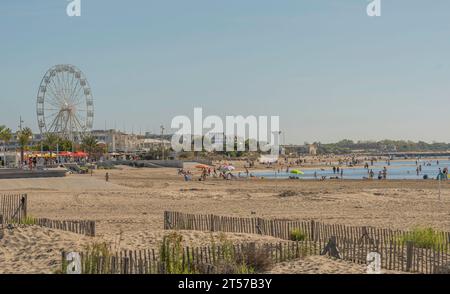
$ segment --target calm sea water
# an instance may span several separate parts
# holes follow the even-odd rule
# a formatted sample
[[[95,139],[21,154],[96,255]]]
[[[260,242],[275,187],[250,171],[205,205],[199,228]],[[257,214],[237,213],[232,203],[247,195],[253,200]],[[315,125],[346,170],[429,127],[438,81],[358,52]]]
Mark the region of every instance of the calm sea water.
[[[417,168],[415,160],[407,161],[391,161],[389,166],[385,161],[375,162],[373,166],[369,166],[369,170],[372,169],[374,173],[374,179],[377,179],[379,172],[383,170],[383,166],[387,168],[387,179],[407,179],[411,180],[416,179],[423,179],[424,175],[428,175],[428,177],[436,179],[439,172],[439,169],[450,168],[450,160],[447,158],[443,159],[434,159],[430,161],[419,160],[419,164],[422,164],[422,170],[417,176],[416,168]],[[291,173],[270,171],[252,173],[258,177],[285,179],[294,176],[303,179],[315,179],[314,174],[316,171],[318,179],[324,176],[327,178],[340,176],[340,173],[333,173],[332,168],[326,166],[325,170],[319,169],[303,169],[304,175],[296,175]],[[361,179],[369,177],[368,170],[364,168],[352,168],[343,166],[343,179]],[[439,160],[439,165],[437,164],[437,160]]]

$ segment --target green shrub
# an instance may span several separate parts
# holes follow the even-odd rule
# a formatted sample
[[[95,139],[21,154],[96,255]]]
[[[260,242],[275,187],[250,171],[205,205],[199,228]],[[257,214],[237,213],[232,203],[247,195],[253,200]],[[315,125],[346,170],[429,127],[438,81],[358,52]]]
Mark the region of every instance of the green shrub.
[[[236,269],[234,274],[255,274],[256,272],[256,271],[253,267],[249,266],[246,264],[238,264],[235,269]]]
[[[272,260],[268,251],[261,247],[256,246],[256,244],[247,244],[238,248],[228,239],[224,233],[220,233],[217,244],[213,237],[211,237],[211,245],[213,252],[217,252],[219,257],[214,264],[209,265],[214,274],[251,274],[264,272],[270,268],[272,264]],[[205,269],[208,269],[208,265],[199,269],[200,273],[206,273]],[[216,249],[220,248],[220,250]]]
[[[412,242],[415,247],[422,248],[429,248],[436,249],[440,246],[445,245],[446,241],[442,232],[438,232],[431,228],[417,228],[407,233],[403,236],[399,238],[401,242]]]
[[[106,273],[110,272],[109,260],[112,255],[110,247],[107,243],[103,242],[95,242],[85,247],[82,268],[84,269],[83,273],[90,274],[102,273]]]
[[[192,274],[196,273],[196,269],[193,267],[188,269],[185,265],[186,263],[193,264],[192,258],[189,254],[185,257],[186,259],[184,264],[183,261],[183,255],[184,251],[182,243],[183,237],[178,232],[173,232],[163,237],[159,252],[160,258],[160,269],[161,273],[170,274]]]
[[[242,274],[261,273],[266,271],[270,269],[272,265],[272,260],[269,252],[266,248],[257,246],[253,243],[254,244],[247,244],[247,246],[243,247],[241,253],[234,257],[237,265],[237,274]]]
[[[37,223],[36,219],[35,218],[31,216],[28,216],[23,218],[18,221],[15,219],[11,220],[10,223],[14,225],[36,225]]]
[[[20,224],[29,225],[36,225],[37,223],[36,219],[34,217],[28,216],[24,218],[20,221]]]
[[[293,229],[290,233],[290,240],[293,241],[305,241],[307,238],[306,234],[304,232],[297,228],[298,229]]]

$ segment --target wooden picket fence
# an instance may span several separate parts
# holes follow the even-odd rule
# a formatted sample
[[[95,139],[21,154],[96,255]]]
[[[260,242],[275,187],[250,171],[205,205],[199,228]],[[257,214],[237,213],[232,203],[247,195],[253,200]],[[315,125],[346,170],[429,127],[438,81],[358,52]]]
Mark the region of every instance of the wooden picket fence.
[[[367,257],[370,252],[378,252],[381,257],[381,268],[390,270],[421,273],[433,273],[449,266],[449,245],[449,232],[441,232],[440,237],[443,241],[441,245],[437,245],[432,248],[426,248],[416,247],[413,243],[403,241],[409,232],[405,231],[368,227],[361,227],[327,224],[311,220],[311,221],[271,220],[259,218],[244,218],[210,215],[197,215],[165,211],[164,216],[164,229],[214,231],[267,235],[282,239],[289,240],[294,229],[298,229],[305,234],[307,240],[317,243],[319,247],[323,248],[322,253],[332,239],[340,258],[361,264],[367,264]]]
[[[96,225],[95,221],[89,220],[53,220],[45,218],[35,218],[28,220],[31,224],[37,225],[43,227],[67,231],[88,236],[95,236],[96,229]]]
[[[53,220],[45,218],[31,218],[27,216],[27,194],[9,194],[5,195],[0,195],[0,235],[3,235],[3,224],[28,225],[34,225],[61,230],[68,231],[89,236],[95,236],[95,221],[85,220]]]
[[[170,251],[165,253],[167,255],[162,259],[159,249],[135,250],[126,250],[114,253],[107,256],[85,252],[80,253],[81,261],[81,274],[168,274],[191,273],[199,273],[210,274],[221,273],[220,264],[224,265],[239,256],[250,265],[256,261],[250,260],[255,257],[254,252],[261,249],[265,252],[265,256],[269,258],[272,264],[295,259],[301,258],[308,255],[316,255],[320,253],[320,248],[317,242],[305,241],[303,242],[287,242],[259,244],[252,243],[233,245],[232,248],[225,246],[183,247],[181,252]],[[66,258],[67,253],[62,251],[62,272],[66,274],[67,264]]]
[[[308,240],[319,241],[324,241],[328,240],[333,236],[342,239],[354,239],[367,238],[381,242],[395,240],[405,236],[411,232],[406,231],[364,226],[349,226],[338,224],[328,224],[312,220],[308,221],[300,220],[296,221],[258,218],[247,218],[223,216],[211,215],[188,214],[179,212],[164,211],[164,229],[191,230],[218,232],[229,232],[265,235],[287,240],[290,240],[291,232],[295,229],[301,230],[306,236]],[[450,232],[439,232],[440,238],[448,243],[450,242]]]
[[[254,243],[234,245],[232,250],[223,246],[187,247],[183,247],[181,254],[174,251],[166,252],[166,258],[161,259],[159,251],[154,249],[142,250],[126,250],[114,253],[107,256],[97,255],[87,252],[80,253],[81,261],[81,273],[86,274],[162,274],[185,273],[198,273],[211,274],[222,273],[217,265],[227,261],[227,254],[229,259],[241,255],[251,259],[252,254],[248,255],[248,249],[263,248],[272,264],[302,258],[309,255],[323,255],[328,254],[349,261],[360,264],[368,264],[367,257],[370,252],[378,252],[381,257],[381,268],[401,272],[430,274],[439,273],[449,273],[449,259],[448,248],[427,249],[414,247],[413,243],[405,243],[393,241],[385,244],[376,244],[367,241],[353,240],[339,240],[333,237],[326,242],[317,242],[309,241],[269,243],[256,245]],[[326,250],[332,240],[336,241],[335,245],[339,256],[335,256]],[[63,272],[66,273],[66,253],[62,252]],[[177,264],[177,271],[171,270],[170,264]],[[253,264],[250,259],[247,264]]]
[[[448,268],[450,260],[449,244],[439,245],[435,247],[425,248],[415,246],[413,242],[392,239],[388,241],[371,240],[367,238],[363,239],[359,238],[352,239],[338,238],[335,237],[336,247],[339,253],[339,258],[360,264],[368,264],[368,254],[374,252],[379,253],[380,257],[381,268],[395,271],[416,273],[431,274],[438,272],[442,269]]]
[[[9,194],[5,195],[0,195],[0,212],[3,216],[3,222],[8,223],[12,221],[16,221],[17,222],[21,220],[27,216],[27,194]]]
[[[0,241],[3,238],[4,234],[3,218],[3,216],[4,215],[0,214]]]

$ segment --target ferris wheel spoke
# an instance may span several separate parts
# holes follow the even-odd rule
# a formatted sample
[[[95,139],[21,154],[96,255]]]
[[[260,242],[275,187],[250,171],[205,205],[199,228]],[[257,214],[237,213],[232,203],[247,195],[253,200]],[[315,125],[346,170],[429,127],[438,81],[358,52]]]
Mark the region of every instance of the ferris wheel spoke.
[[[86,121],[86,117],[83,115],[76,115],[76,116],[80,121],[85,122]]]
[[[61,91],[61,86],[60,77],[58,72],[56,72],[55,77],[56,78],[52,79],[52,82],[54,86],[56,91],[58,92]],[[58,94],[60,94],[59,92]]]
[[[47,90],[44,92],[48,93],[51,93],[52,95],[57,96],[55,91],[57,90],[54,89],[54,85],[52,84],[52,80],[45,88]]]
[[[80,121],[86,121],[86,116],[85,118],[84,113],[75,113],[74,116]]]
[[[82,88],[81,84],[79,82],[79,80],[75,88],[74,87],[70,95],[70,100],[72,104],[74,104],[77,98],[77,96],[79,92]]]
[[[74,101],[74,96],[77,91],[77,90],[79,87],[79,86],[81,87],[79,79],[75,80],[77,81],[74,87],[73,86],[70,94],[70,101]]]
[[[60,86],[61,92],[65,101],[67,97],[66,97],[64,81],[64,71],[62,71],[58,76],[59,80],[59,84]]]
[[[81,128],[84,129],[86,125],[85,124],[84,122],[86,122],[86,119],[82,117],[77,117],[76,120],[78,121]]]
[[[62,105],[61,101],[58,98],[54,93],[50,93],[50,91],[48,96],[47,94],[48,100],[47,98],[47,102],[49,102],[52,106],[60,108]]]
[[[59,105],[56,104],[54,100],[51,100],[47,97],[42,104],[44,107],[47,103],[48,104],[53,107],[58,107],[59,109]]]
[[[73,103],[74,99],[74,95],[76,94],[80,87],[82,87],[80,82],[81,78],[81,75],[80,78],[76,78],[76,82],[74,87],[73,85],[71,92],[70,93],[70,99]]]
[[[64,85],[63,86],[64,92],[66,99],[66,100],[70,100],[68,99],[69,97],[69,92],[67,80],[67,72],[63,72],[63,81]]]
[[[73,97],[72,105],[74,106],[78,106],[79,105],[83,102],[83,98],[84,98],[82,94],[81,93],[77,93],[76,96]]]
[[[55,107],[57,111],[58,110],[59,111],[61,107],[60,106],[58,103],[53,100],[47,99],[44,103],[44,107],[47,104],[49,104],[50,107]]]
[[[75,105],[74,103],[74,106],[85,105],[86,105],[86,101],[82,100],[84,99],[79,99]]]
[[[80,118],[81,118],[82,121],[85,121],[86,119],[86,117],[85,112],[77,112],[75,115]]]
[[[70,73],[71,72],[67,71],[65,77],[66,94],[69,99],[70,97],[70,90],[71,92],[70,83]]]
[[[65,113],[61,113],[60,117],[59,118],[59,124],[57,125],[58,129],[58,131],[62,133],[66,133],[67,125],[67,119],[64,114]]]
[[[84,130],[86,128],[82,126],[82,125],[76,116],[74,116],[76,123],[79,125],[80,129],[80,130]]]
[[[82,101],[83,95],[85,93],[80,93],[80,90],[84,89],[80,84],[80,87],[78,89],[72,97],[73,105],[77,105],[77,104],[81,99]]]
[[[53,112],[47,115],[44,115],[44,119],[47,119],[52,117],[56,117],[59,113],[59,111],[55,112]]]
[[[58,79],[59,88],[60,90],[63,101],[63,103],[66,103],[67,101],[67,99],[65,91],[63,76],[64,75],[62,71],[61,73],[57,75]]]
[[[46,92],[48,93],[52,93],[55,97],[56,95],[53,83],[51,80],[46,86]]]
[[[55,125],[56,127],[59,120],[61,113],[60,111],[57,115],[52,121],[49,128],[46,130],[51,131],[55,129],[53,129],[54,127]],[[56,132],[56,129],[55,130]]]
[[[64,130],[67,134],[68,126],[69,124],[69,131],[70,129],[71,121],[71,117],[68,113],[67,115],[67,118],[65,118],[65,123]]]
[[[72,96],[76,85],[78,84],[76,83],[74,83],[74,79],[75,75],[73,74],[72,73],[71,78],[69,85],[69,99],[72,100]]]
[[[52,84],[52,88],[51,88],[55,99],[57,99],[59,104],[62,105],[64,104],[64,99],[65,98],[61,97],[60,89],[59,91],[58,88],[56,85],[54,80],[53,79],[51,80]]]

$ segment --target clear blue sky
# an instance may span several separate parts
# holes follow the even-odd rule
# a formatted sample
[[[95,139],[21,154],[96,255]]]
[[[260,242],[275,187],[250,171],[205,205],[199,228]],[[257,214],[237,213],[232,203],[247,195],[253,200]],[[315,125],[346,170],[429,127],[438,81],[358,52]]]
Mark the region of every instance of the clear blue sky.
[[[0,0],[0,123],[15,129],[21,114],[26,123],[37,131],[35,102],[38,86],[46,70],[56,64],[68,63],[77,65],[86,75],[92,87],[95,104],[95,128],[113,127],[157,132],[161,123],[168,126],[175,115],[193,115],[193,107],[203,107],[205,115],[280,115],[281,129],[285,132],[286,144],[316,141],[328,142],[346,138],[358,140],[390,138],[450,142],[450,0],[382,0],[382,17],[371,18],[366,15],[367,0],[133,0],[82,0],[82,16],[70,18],[65,14],[67,0]]]

